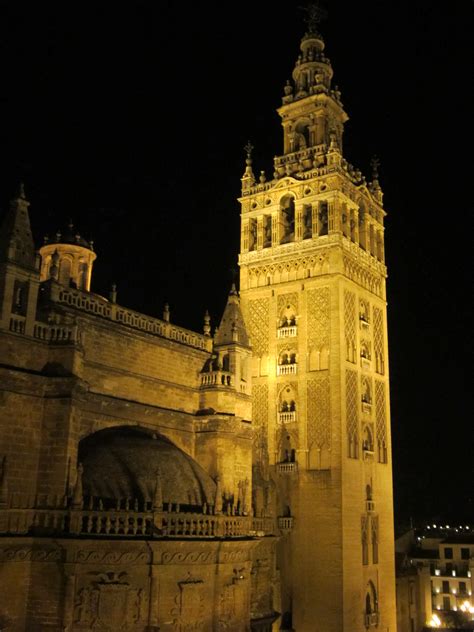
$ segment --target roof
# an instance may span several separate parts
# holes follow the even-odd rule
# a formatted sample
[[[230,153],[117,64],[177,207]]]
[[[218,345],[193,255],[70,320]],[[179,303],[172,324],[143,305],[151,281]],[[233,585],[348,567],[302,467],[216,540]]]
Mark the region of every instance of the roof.
[[[125,426],[106,429],[93,434],[81,441],[79,449],[79,461],[83,466],[83,487],[85,496],[92,496],[105,500],[132,499],[136,498],[140,501],[153,500],[159,470],[164,503],[177,503],[184,505],[201,506],[205,503],[214,504],[216,484],[200,465],[187,454],[166,438],[150,430],[138,427]]]
[[[35,249],[30,224],[28,212],[29,203],[26,199],[22,185],[18,194],[11,202],[0,229],[0,260],[7,261],[12,261],[23,266],[30,268],[35,268]]]
[[[240,306],[240,299],[234,283],[229,294],[227,303],[214,341],[215,345],[220,345],[233,343],[237,342],[244,346],[250,346],[247,332]]]

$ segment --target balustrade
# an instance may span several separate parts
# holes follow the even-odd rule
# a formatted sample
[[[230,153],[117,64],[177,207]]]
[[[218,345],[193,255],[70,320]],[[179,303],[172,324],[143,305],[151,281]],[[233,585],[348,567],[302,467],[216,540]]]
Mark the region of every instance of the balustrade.
[[[287,412],[279,412],[278,415],[278,419],[279,423],[285,424],[286,423],[295,422],[296,420],[296,411],[291,411]]]
[[[230,372],[224,371],[213,371],[201,374],[201,386],[233,386],[233,376]]]
[[[285,375],[296,374],[297,372],[297,363],[292,363],[294,364],[277,365],[277,375]]]
[[[11,315],[10,320],[9,330],[14,333],[25,334],[25,328],[26,318],[22,316],[18,315]]]
[[[297,327],[295,324],[294,326],[290,326],[280,327],[277,331],[277,337],[280,338],[296,337],[297,335]]]
[[[0,509],[0,534],[66,535],[85,535],[97,537],[127,537],[148,538],[159,537],[182,538],[225,538],[248,537],[258,532],[264,534],[274,533],[273,518],[254,518],[249,516],[161,511],[139,511],[126,509],[104,510],[87,509],[79,510],[63,508],[51,509],[29,508],[25,509]]]

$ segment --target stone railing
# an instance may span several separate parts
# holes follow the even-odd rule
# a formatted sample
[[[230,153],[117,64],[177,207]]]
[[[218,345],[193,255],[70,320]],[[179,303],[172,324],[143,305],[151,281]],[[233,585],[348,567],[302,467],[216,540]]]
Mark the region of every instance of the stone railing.
[[[296,420],[296,411],[289,411],[287,412],[279,412],[278,415],[278,422],[283,424],[288,423],[295,422]]]
[[[292,363],[294,364],[277,365],[277,375],[285,375],[296,374],[297,372],[297,363]]]
[[[293,529],[293,517],[286,516],[284,517],[278,517],[278,526],[281,531],[289,531]]]
[[[50,508],[51,509],[33,508],[26,509],[18,508],[0,509],[0,535],[66,535],[104,537],[126,537],[149,538],[158,537],[181,538],[231,538],[269,535],[274,533],[274,520],[270,518],[255,518],[250,516],[158,511],[107,510]]]
[[[307,169],[318,165],[313,165],[313,161],[316,157],[323,158],[327,150],[326,143],[306,148],[298,151],[275,157],[274,162],[274,166],[279,176],[288,175],[286,168],[286,165],[297,163],[299,167],[301,166]]]
[[[151,317],[122,307],[99,296],[71,288],[61,288],[57,292],[51,293],[51,299],[58,303],[70,306],[84,312],[96,315],[150,334],[166,338],[182,344],[207,351],[212,351],[212,338],[174,325],[166,321]]]
[[[297,335],[297,326],[295,325],[296,326],[292,326],[280,327],[277,331],[277,337],[280,338],[296,337]]]
[[[207,373],[201,373],[201,387],[222,386],[233,386],[233,375],[229,372],[216,370],[218,371],[211,371]]]
[[[80,343],[80,329],[76,326],[71,327],[60,325],[50,325],[38,322],[34,324],[33,336],[38,339],[54,343]]]
[[[291,473],[297,472],[298,466],[299,465],[295,462],[280,462],[282,463],[277,463],[276,468],[278,473],[286,474]]]
[[[14,333],[25,334],[25,327],[26,319],[24,316],[12,314],[10,318],[9,330]]]

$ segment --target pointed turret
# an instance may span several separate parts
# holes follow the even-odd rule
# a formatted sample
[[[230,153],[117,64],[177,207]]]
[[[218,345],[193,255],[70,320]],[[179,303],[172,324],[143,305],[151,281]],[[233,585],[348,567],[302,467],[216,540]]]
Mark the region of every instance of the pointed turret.
[[[237,343],[249,348],[249,340],[244,321],[240,306],[240,299],[234,282],[233,283],[223,315],[217,332],[214,341],[215,346]]]
[[[200,403],[200,409],[211,409],[227,414],[237,415],[245,419],[251,419],[251,411],[250,394],[251,390],[250,367],[251,351],[249,339],[240,306],[240,299],[235,284],[233,284],[219,325],[214,336],[213,354],[206,362],[201,373],[201,383],[202,395]]]
[[[0,228],[0,329],[8,329],[16,334],[32,335],[35,323],[38,291],[39,287],[39,273],[37,269],[37,261],[28,212],[29,203],[26,198],[23,185],[20,185],[17,195],[11,200],[10,205]]]
[[[24,190],[24,185],[20,184],[19,190],[16,196],[11,200],[9,209],[3,221],[0,231],[0,261],[14,263],[23,267],[31,269],[35,269],[35,249],[30,224],[28,209],[30,203],[27,201]]]

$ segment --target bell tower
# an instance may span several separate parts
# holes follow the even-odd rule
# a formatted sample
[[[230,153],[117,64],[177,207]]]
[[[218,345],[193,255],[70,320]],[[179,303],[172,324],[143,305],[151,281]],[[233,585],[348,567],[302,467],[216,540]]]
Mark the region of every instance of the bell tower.
[[[332,84],[333,72],[319,28],[319,16],[313,8],[291,79],[286,85],[279,113],[283,128],[283,153],[274,159],[273,179],[267,181],[262,171],[258,182],[253,173],[251,144],[247,146],[246,168],[242,178],[240,284],[242,309],[252,348],[253,462],[276,488],[276,508],[280,530],[279,557],[281,581],[281,630],[304,632],[362,632],[371,628],[392,632],[396,631],[392,483],[385,280],[383,199],[375,161],[370,182],[343,157],[343,127],[348,118],[343,108],[340,92]]]

